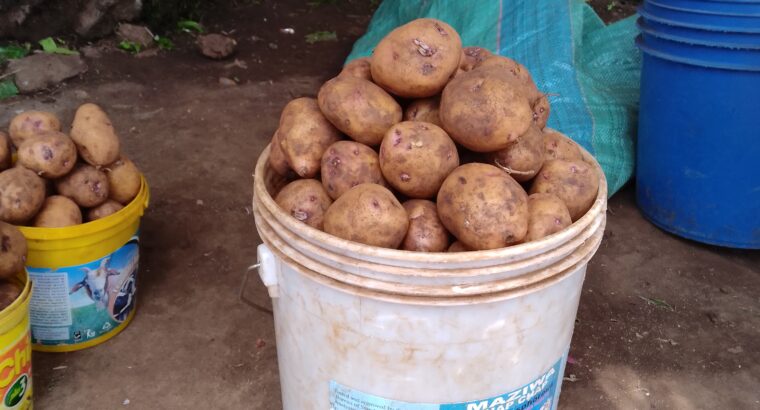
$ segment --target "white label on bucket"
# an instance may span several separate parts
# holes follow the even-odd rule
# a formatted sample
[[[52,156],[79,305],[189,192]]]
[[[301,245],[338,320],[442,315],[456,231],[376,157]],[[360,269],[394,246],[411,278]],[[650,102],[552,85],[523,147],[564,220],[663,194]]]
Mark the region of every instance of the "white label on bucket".
[[[333,381],[330,382],[330,410],[551,410],[556,409],[561,373],[564,356],[552,367],[540,375],[533,381],[522,387],[494,397],[458,403],[436,404],[412,403],[386,399],[354,390]]]

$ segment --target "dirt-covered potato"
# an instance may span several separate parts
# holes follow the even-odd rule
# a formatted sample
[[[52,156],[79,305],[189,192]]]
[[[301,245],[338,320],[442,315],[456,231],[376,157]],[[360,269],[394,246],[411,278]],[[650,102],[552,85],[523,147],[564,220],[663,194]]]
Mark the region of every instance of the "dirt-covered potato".
[[[8,223],[0,222],[0,239],[2,246],[0,246],[0,279],[7,279],[12,277],[23,270],[25,266],[27,254],[27,243],[25,238],[18,228]]]
[[[31,219],[38,211],[42,205],[45,198],[46,188],[44,180],[38,176],[32,171],[20,166],[16,166],[0,173],[0,220],[10,223],[19,225],[24,223]]]
[[[550,160],[546,161],[534,180],[530,193],[548,193],[553,194],[560,198],[568,208],[572,221],[578,220],[591,208],[596,198],[599,186],[599,177],[593,167],[587,163],[582,161]]]
[[[427,18],[414,20],[393,30],[380,41],[374,50],[372,58],[371,71],[374,82],[395,95],[408,98],[419,98],[428,97],[438,94],[458,68],[462,54],[461,40],[457,32],[449,25],[439,20]]]
[[[294,174],[288,163],[284,152],[282,149],[278,129],[272,137],[270,144],[270,150],[268,164],[278,174],[283,177],[292,177]]]
[[[26,111],[14,117],[11,121],[9,128],[9,134],[14,146],[18,147],[29,137],[44,131],[61,131],[61,126],[60,121],[55,114],[47,112],[35,111]]]
[[[459,241],[454,241],[449,247],[447,251],[448,252],[468,252],[472,250],[469,248],[461,242]]]
[[[55,182],[57,192],[71,199],[80,206],[87,208],[98,206],[108,199],[109,191],[109,183],[108,176],[102,171],[90,165],[79,163],[72,172]]]
[[[540,169],[544,161],[544,144],[542,131],[536,126],[531,126],[526,133],[521,136],[507,148],[490,154],[490,163],[494,164],[509,174],[518,182],[525,182],[533,178]]]
[[[409,222],[407,214],[403,207],[388,189],[377,184],[366,183],[357,186],[346,192],[331,205],[325,214],[324,231],[335,236],[348,240],[368,245],[389,248],[398,248],[407,233]]]
[[[584,159],[579,148],[570,138],[554,130],[549,129],[545,129],[543,134],[546,160],[557,160],[580,161]]]
[[[440,189],[437,199],[438,214],[445,227],[460,241],[473,250],[481,250],[501,248],[521,242],[527,233],[528,223],[528,206],[527,195],[519,183],[503,171],[492,165],[476,163],[459,166],[446,179]]]
[[[481,47],[473,46],[463,48],[463,54],[462,58],[460,62],[460,68],[464,71],[469,71],[473,69],[478,65],[493,55],[489,50]]]
[[[312,98],[302,97],[290,101],[282,111],[278,133],[281,148],[290,167],[302,178],[314,178],[320,170],[322,156],[326,148],[341,138],[340,132],[327,120],[320,110],[316,100]]]
[[[286,212],[298,220],[318,229],[323,229],[325,213],[332,203],[332,200],[320,182],[315,179],[302,179],[291,182],[282,189],[275,198],[275,202]]]
[[[110,199],[97,206],[88,210],[86,215],[87,221],[93,221],[99,219],[104,218],[113,214],[119,211],[125,207],[120,203],[111,199]]]
[[[507,57],[495,55],[493,55],[478,63],[475,67],[476,69],[500,72],[506,74],[505,79],[509,80],[512,86],[520,90],[528,99],[531,103],[537,100],[542,96],[527,68],[521,64]]]
[[[5,280],[0,280],[0,312],[9,306],[20,296],[22,292],[22,288],[17,284],[13,282]]]
[[[433,198],[446,177],[459,165],[459,157],[455,144],[442,128],[430,123],[411,121],[405,121],[395,125],[388,130],[382,142],[379,153],[380,167],[386,181],[394,188],[401,193],[412,198],[422,199]]]
[[[547,94],[542,96],[536,100],[532,102],[533,116],[534,124],[543,130],[547,124],[551,109]]]
[[[82,214],[78,205],[70,199],[61,195],[55,195],[46,198],[41,209],[34,219],[32,226],[39,227],[54,228],[72,226],[77,225],[82,223]]]
[[[402,204],[408,215],[409,219],[409,225],[407,233],[400,248],[404,250],[426,252],[442,252],[446,251],[449,245],[449,233],[443,225],[438,216],[436,204],[428,200],[409,200]]]
[[[77,157],[77,148],[73,141],[66,135],[60,132],[54,131],[46,131],[38,134],[25,140],[18,149],[17,155],[19,164],[35,172],[40,176],[51,179],[60,177],[71,171],[76,163]]]
[[[345,65],[339,75],[346,75],[367,80],[372,82],[371,69],[371,57],[361,57],[363,58],[358,58],[351,61]]]
[[[135,164],[125,156],[121,156],[118,160],[104,169],[108,178],[108,182],[109,198],[126,205],[136,197],[140,190],[142,183],[141,173]]]
[[[378,154],[368,146],[354,141],[338,141],[330,146],[323,155],[321,163],[321,177],[322,183],[330,197],[334,200],[353,187],[365,183],[373,183],[386,186],[380,167]]]
[[[559,231],[571,225],[572,221],[567,207],[563,201],[554,194],[542,193],[535,193],[528,196],[529,217],[528,232],[525,238],[525,242],[534,241],[550,235]]]
[[[115,162],[118,158],[120,151],[120,141],[108,116],[99,106],[91,103],[86,103],[79,107],[76,112],[72,125],[70,135],[77,146],[80,157],[89,164],[95,166],[104,166]]]
[[[439,96],[415,100],[408,105],[404,112],[403,121],[421,121],[431,123],[441,127],[442,125],[439,116],[440,96]]]
[[[402,113],[400,105],[384,90],[371,82],[363,79],[350,76],[340,76],[327,81],[320,89],[318,95],[319,107],[329,121],[355,141],[371,146],[379,145],[386,131],[393,125],[401,121]]]
[[[4,132],[0,131],[0,171],[4,171],[12,166],[12,149],[10,137]]]
[[[461,74],[451,80],[443,91],[440,107],[440,117],[443,127],[456,142],[471,150],[478,152],[491,152],[503,149],[527,131],[533,120],[532,110],[528,99],[501,74],[494,70],[475,69]]]

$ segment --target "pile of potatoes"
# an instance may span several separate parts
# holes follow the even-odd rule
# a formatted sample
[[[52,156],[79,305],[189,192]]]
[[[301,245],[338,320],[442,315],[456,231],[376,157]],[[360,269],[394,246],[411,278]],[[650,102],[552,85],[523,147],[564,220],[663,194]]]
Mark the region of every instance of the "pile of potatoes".
[[[134,199],[139,192],[142,182],[141,173],[132,161],[121,154],[119,137],[105,112],[95,104],[87,103],[77,109],[69,134],[62,132],[60,120],[53,113],[37,111],[26,111],[11,119],[7,134],[0,130],[0,213],[0,221],[15,225],[51,228],[60,228],[76,225],[106,217],[117,212]]]
[[[0,247],[0,311],[11,305],[20,295],[23,289],[13,279],[15,275],[24,270],[27,254],[27,246],[26,239],[17,227],[13,225],[0,221],[0,239],[3,243]]]
[[[297,98],[285,106],[270,145],[269,167],[290,182],[274,195],[278,206],[298,220],[340,238],[374,246],[424,252],[456,252],[495,249],[537,240],[566,228],[588,211],[596,199],[600,179],[595,167],[585,161],[578,146],[570,138],[545,127],[551,110],[547,96],[538,89],[527,68],[517,62],[479,47],[463,47],[457,31],[442,21],[426,18],[398,27],[379,42],[371,57],[354,60],[320,88],[317,98]]]

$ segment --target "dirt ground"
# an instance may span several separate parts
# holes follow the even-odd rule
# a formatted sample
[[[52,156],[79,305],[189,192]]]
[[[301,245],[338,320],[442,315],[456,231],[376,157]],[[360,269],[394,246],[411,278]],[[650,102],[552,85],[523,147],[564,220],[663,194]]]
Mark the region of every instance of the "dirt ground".
[[[239,301],[245,267],[255,262],[258,242],[250,207],[253,164],[276,127],[282,105],[295,96],[314,95],[320,83],[336,73],[354,41],[363,31],[372,13],[367,1],[309,7],[303,1],[246,2],[213,11],[204,22],[213,29],[231,31],[241,41],[237,57],[247,68],[206,60],[181,43],[177,51],[138,59],[121,52],[104,50],[99,58],[89,59],[90,72],[50,93],[4,101],[0,107],[0,128],[17,112],[31,108],[55,111],[69,124],[77,104],[95,100],[107,110],[122,137],[125,152],[140,165],[150,184],[152,199],[142,225],[143,248],[138,311],[133,323],[119,336],[99,347],[69,354],[34,354],[35,409],[277,409],[281,407],[272,316]],[[747,409],[760,407],[760,253],[706,247],[665,234],[644,220],[635,205],[632,185],[610,199],[606,238],[589,267],[561,399],[561,409]],[[317,30],[336,30],[338,41],[307,45],[302,36]],[[266,305],[269,297],[254,276],[245,290],[246,297]],[[238,79],[238,86],[220,86],[221,76]],[[296,30],[294,35],[279,32],[287,26]]]

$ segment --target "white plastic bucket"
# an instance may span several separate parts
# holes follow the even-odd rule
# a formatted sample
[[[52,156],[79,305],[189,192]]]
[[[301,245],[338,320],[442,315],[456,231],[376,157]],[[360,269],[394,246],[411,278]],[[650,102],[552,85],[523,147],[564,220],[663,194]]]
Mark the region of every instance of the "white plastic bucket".
[[[538,241],[496,250],[460,253],[420,253],[378,248],[343,240],[309,227],[284,213],[271,198],[272,188],[282,181],[267,167],[269,148],[258,159],[254,180],[253,210],[257,228],[263,243],[258,250],[260,275],[272,298],[284,410],[473,410],[556,409],[587,263],[600,245],[606,220],[607,185],[596,161],[584,150],[585,158],[596,167],[601,180],[598,196],[591,210],[567,229]]]

